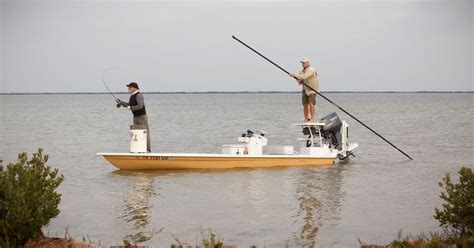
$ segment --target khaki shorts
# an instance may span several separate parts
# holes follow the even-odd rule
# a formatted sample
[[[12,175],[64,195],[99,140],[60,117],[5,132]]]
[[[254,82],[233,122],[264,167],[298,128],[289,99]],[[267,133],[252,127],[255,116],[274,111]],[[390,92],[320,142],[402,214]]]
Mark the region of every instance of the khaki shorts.
[[[315,93],[311,94],[308,97],[306,94],[304,90],[303,89],[302,96],[302,104],[305,105],[310,104],[315,105],[316,103],[316,95]]]

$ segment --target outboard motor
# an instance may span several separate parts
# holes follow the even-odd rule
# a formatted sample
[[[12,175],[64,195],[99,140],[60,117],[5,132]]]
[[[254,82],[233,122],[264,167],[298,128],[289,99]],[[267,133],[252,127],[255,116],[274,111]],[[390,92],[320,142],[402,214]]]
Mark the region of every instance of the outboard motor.
[[[349,143],[349,134],[348,130],[349,126],[345,121],[341,120],[337,114],[334,112],[324,117],[317,123],[293,124],[303,127],[303,134],[309,137],[304,139],[306,143],[300,150],[300,154],[310,154],[317,149],[328,149],[332,152],[336,152],[337,156],[340,161],[346,160],[349,156],[353,156],[353,150],[358,147],[358,143]],[[318,144],[314,144],[312,143],[319,140]]]
[[[334,148],[341,150],[343,142],[342,139],[341,130],[342,122],[338,116],[335,112],[332,113],[322,118],[321,121],[325,124],[322,128],[322,136],[326,139],[330,141]]]

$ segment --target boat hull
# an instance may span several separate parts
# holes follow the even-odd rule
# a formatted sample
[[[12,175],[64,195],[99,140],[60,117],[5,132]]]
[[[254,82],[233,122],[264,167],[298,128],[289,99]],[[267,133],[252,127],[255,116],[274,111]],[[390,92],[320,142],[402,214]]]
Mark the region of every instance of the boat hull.
[[[124,170],[166,170],[189,169],[218,169],[241,168],[270,167],[279,167],[283,166],[287,167],[296,166],[317,166],[332,165],[336,157],[322,157],[291,155],[273,155],[251,156],[236,156],[216,154],[161,154],[157,153],[145,154],[117,153],[98,153],[106,159],[106,160],[119,169]]]

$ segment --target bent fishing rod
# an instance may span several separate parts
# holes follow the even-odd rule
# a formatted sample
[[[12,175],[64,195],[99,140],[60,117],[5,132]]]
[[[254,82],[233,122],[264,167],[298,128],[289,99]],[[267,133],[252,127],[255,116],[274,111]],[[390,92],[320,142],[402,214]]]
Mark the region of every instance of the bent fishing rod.
[[[411,157],[396,146],[379,134],[361,121],[351,114],[335,103],[322,94],[303,82],[301,83],[311,90],[315,92],[326,100],[332,104],[351,117],[365,127],[371,131],[386,142],[396,149],[411,160],[413,160]],[[251,50],[263,58],[287,74],[291,76],[289,72],[260,53],[239,39],[233,35],[232,34],[232,38]]]
[[[109,67],[111,68],[107,68],[102,71],[102,81],[104,85],[110,94],[111,94],[115,101],[117,101],[118,98],[113,94],[107,85],[105,81],[104,76],[105,72],[109,71],[110,70],[117,69],[121,69],[117,67]]]

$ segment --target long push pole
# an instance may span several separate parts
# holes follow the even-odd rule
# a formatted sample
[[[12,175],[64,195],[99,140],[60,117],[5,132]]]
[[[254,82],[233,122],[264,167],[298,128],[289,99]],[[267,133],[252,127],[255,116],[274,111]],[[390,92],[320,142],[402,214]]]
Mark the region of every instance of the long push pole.
[[[351,117],[365,127],[371,131],[386,142],[396,149],[411,160],[413,160],[411,157],[396,146],[379,134],[361,121],[351,114],[335,103],[326,97],[322,94],[303,82],[304,85],[313,91],[314,91],[319,95],[332,104]],[[263,55],[242,41],[233,35],[232,38],[234,39],[254,52],[275,66],[287,74],[290,75],[290,73],[286,70]]]

